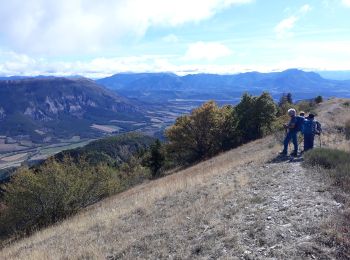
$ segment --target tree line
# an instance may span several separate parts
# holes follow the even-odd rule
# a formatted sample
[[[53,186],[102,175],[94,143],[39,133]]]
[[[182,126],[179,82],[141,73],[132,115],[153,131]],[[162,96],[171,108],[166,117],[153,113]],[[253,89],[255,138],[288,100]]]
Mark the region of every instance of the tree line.
[[[313,112],[317,105],[323,101],[322,95],[313,99],[300,101],[295,104],[291,93],[283,93],[278,103],[275,102],[269,93],[264,92],[259,96],[253,96],[247,93],[243,94],[240,101],[236,106],[226,105],[219,107],[214,101],[210,101],[193,110],[190,114],[181,116],[177,118],[174,124],[165,131],[166,142],[154,144],[147,154],[145,165],[149,166],[154,177],[160,176],[162,172],[170,168],[174,167],[192,164],[209,158],[223,152],[243,144],[263,137],[266,135],[283,129],[283,124],[289,120],[287,113],[288,109],[293,107],[299,111],[309,112]]]
[[[161,168],[167,169],[175,166],[192,164],[216,155],[221,152],[234,148],[245,143],[262,137],[271,132],[272,132],[278,109],[272,97],[267,93],[263,93],[259,96],[255,96],[245,93],[242,97],[240,102],[236,106],[226,105],[219,107],[214,101],[210,101],[195,109],[189,114],[178,117],[173,125],[165,131],[166,141],[162,144],[158,144],[152,148],[154,150],[148,156],[148,163],[152,164],[152,174],[156,176],[160,175]]]

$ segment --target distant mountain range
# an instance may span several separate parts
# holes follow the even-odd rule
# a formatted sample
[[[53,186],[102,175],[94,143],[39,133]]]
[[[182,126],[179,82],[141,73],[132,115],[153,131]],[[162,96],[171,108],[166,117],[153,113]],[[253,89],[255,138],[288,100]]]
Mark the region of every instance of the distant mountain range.
[[[199,74],[180,76],[170,73],[122,73],[94,81],[78,76],[68,78],[47,76],[27,77],[22,76],[0,77],[0,143],[8,137],[14,137],[17,142],[23,138],[38,142],[53,142],[78,136],[82,138],[94,138],[107,133],[124,132],[137,129],[151,134],[160,133],[174,121],[176,117],[191,110],[205,101],[213,99],[221,103],[237,103],[244,92],[259,94],[264,91],[270,92],[277,101],[282,93],[292,92],[294,100],[307,99],[320,95],[327,97],[333,96],[344,97],[350,97],[350,80],[338,80],[326,79],[313,72],[306,72],[295,69],[291,69],[281,72],[264,73],[252,72],[231,75]]]
[[[53,138],[70,138],[76,135],[83,137],[96,137],[100,135],[99,126],[103,130],[103,125],[113,125],[112,120],[133,120],[140,121],[147,120],[142,112],[136,104],[97,84],[92,80],[81,78],[70,79],[66,78],[42,77],[40,78],[30,78],[0,81],[0,135],[11,136],[29,136],[29,139],[38,141],[49,140]],[[125,130],[130,130],[127,126]],[[121,129],[117,127],[114,129]]]
[[[312,72],[306,72],[296,69],[290,69],[285,71],[268,73],[251,72],[232,75],[199,74],[180,76],[170,73],[124,73],[97,80],[98,83],[107,87],[128,98],[135,98],[147,102],[152,102],[181,99],[198,99],[202,100],[213,99],[217,99],[234,100],[240,97],[243,92],[249,92],[253,94],[257,94],[263,91],[267,91],[277,98],[282,92],[291,92],[298,99],[310,98],[317,95],[328,96],[350,96],[350,80],[334,80],[322,78],[319,74]]]
[[[318,74],[322,77],[327,79],[342,80],[350,80],[350,70],[346,71],[317,71]]]

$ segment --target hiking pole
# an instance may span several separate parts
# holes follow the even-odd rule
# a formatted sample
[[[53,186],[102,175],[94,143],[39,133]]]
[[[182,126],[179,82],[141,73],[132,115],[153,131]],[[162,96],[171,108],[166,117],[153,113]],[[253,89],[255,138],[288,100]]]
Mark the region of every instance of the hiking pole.
[[[322,148],[322,145],[321,134],[319,134],[319,138],[320,148]]]

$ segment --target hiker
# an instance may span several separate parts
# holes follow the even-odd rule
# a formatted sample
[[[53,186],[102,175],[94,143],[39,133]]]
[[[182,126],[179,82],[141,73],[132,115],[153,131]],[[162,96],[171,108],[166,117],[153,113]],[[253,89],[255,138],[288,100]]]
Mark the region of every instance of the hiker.
[[[301,134],[297,136],[298,138],[298,144],[300,151],[301,155],[304,151],[304,150],[305,149],[301,150],[300,146],[301,148],[301,143],[303,143],[304,138],[302,129],[299,130],[301,130]],[[304,111],[300,111],[299,114],[299,116],[303,118],[305,122],[305,113]]]
[[[292,141],[294,146],[294,150],[291,154],[291,156],[297,156],[298,152],[298,146],[297,133],[302,130],[302,127],[304,122],[304,118],[300,116],[296,116],[296,110],[292,108],[288,110],[288,115],[290,116],[290,120],[289,123],[284,125],[284,126],[286,130],[286,136],[284,140],[284,148],[282,152],[281,151],[281,155],[287,155],[288,151],[288,146],[291,139]]]
[[[321,124],[314,119],[314,114],[310,113],[308,117],[306,119],[303,126],[304,142],[304,150],[305,152],[309,150],[314,148],[314,139],[315,135],[320,135],[322,131],[321,126]]]

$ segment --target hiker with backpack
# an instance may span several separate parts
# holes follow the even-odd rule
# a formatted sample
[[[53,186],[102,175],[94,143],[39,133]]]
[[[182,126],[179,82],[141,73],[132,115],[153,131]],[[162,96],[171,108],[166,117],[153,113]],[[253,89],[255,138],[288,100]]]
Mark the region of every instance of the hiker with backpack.
[[[287,155],[288,153],[288,146],[290,141],[292,140],[294,148],[294,150],[291,154],[291,156],[297,156],[298,154],[298,140],[297,135],[299,131],[302,131],[302,129],[304,122],[304,118],[296,115],[296,110],[292,108],[288,110],[288,115],[290,116],[290,120],[289,123],[284,125],[284,126],[286,130],[286,136],[284,140],[284,148],[282,152],[281,151],[281,155]]]
[[[303,126],[304,142],[304,150],[305,152],[309,150],[314,148],[314,139],[315,135],[320,135],[322,131],[320,123],[314,119],[314,114],[310,113],[308,117],[306,118]]]

